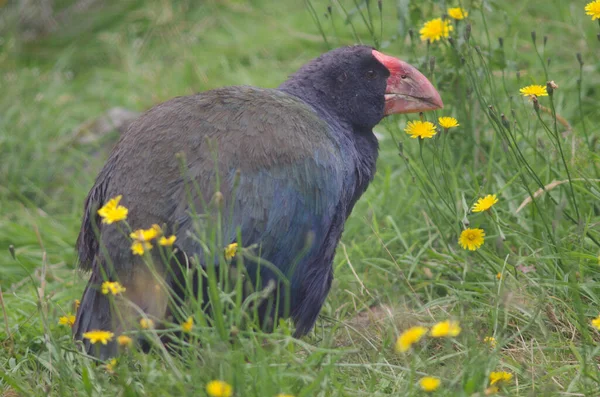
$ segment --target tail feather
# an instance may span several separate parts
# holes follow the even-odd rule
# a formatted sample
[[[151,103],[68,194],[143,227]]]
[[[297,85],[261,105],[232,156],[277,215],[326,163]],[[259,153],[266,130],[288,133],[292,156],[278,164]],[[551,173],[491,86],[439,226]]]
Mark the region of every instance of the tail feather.
[[[91,344],[89,340],[84,338],[84,333],[96,330],[109,331],[113,332],[114,324],[111,317],[110,303],[107,297],[100,292],[98,284],[94,283],[94,277],[92,277],[89,282],[84,292],[77,314],[75,323],[73,326],[73,337],[77,340],[82,341],[86,352],[103,360],[110,358],[117,354],[117,345],[114,339],[105,345],[100,343]]]

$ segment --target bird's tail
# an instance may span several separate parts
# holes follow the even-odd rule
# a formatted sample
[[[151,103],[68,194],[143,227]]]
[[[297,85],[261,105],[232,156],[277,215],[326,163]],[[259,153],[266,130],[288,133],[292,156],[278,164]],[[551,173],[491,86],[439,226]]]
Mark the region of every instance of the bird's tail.
[[[73,326],[73,337],[77,340],[82,341],[86,352],[103,360],[117,355],[117,346],[116,342],[113,338],[105,344],[101,343],[92,344],[88,338],[85,338],[85,334],[92,331],[108,331],[113,332],[114,324],[111,314],[110,302],[106,295],[103,295],[100,290],[100,283],[96,283],[93,274],[85,290],[77,313],[76,320]]]

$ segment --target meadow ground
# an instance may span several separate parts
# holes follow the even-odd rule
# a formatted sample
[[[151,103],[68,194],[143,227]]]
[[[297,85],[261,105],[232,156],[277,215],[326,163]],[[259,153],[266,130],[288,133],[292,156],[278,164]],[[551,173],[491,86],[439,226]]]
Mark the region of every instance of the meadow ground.
[[[3,317],[0,328],[0,393],[5,396],[78,395],[194,395],[205,396],[208,382],[221,379],[231,385],[235,396],[413,396],[424,395],[418,380],[428,375],[442,380],[434,395],[600,396],[599,332],[592,322],[600,313],[600,89],[600,24],[584,11],[586,1],[534,0],[382,1],[382,13],[377,1],[244,2],[240,1],[132,1],[106,2],[63,23],[52,33],[28,42],[19,31],[14,1],[0,7],[0,281]],[[419,67],[437,86],[447,107],[423,117],[434,123],[439,116],[454,116],[461,125],[427,139],[412,139],[404,132],[407,122],[420,119],[418,115],[392,116],[377,126],[381,149],[377,177],[350,217],[335,260],[335,283],[314,332],[298,341],[290,336],[289,324],[283,322],[272,335],[243,331],[223,334],[208,326],[197,311],[190,341],[175,355],[158,348],[149,355],[126,349],[115,363],[97,363],[79,353],[71,339],[69,326],[59,324],[59,318],[71,314],[87,280],[75,267],[75,246],[84,198],[119,133],[97,134],[89,122],[115,106],[140,112],[169,98],[227,85],[248,84],[273,88],[305,62],[332,47],[360,42],[374,45]],[[395,351],[396,339],[412,326],[430,327],[447,319],[460,323],[459,335],[436,338],[428,334],[403,353]],[[466,20],[448,19],[451,37],[427,45],[418,35],[425,22],[442,17],[448,8],[460,6],[470,12]],[[475,251],[464,250],[457,241],[465,228],[485,230],[485,243]],[[556,83],[552,95],[539,97],[537,103],[519,93],[520,87]],[[471,212],[476,200],[493,193],[499,199],[489,211]],[[491,385],[491,372],[507,372],[506,378]],[[226,315],[224,325],[230,332],[237,318]],[[67,7],[73,1],[60,1],[57,7]]]

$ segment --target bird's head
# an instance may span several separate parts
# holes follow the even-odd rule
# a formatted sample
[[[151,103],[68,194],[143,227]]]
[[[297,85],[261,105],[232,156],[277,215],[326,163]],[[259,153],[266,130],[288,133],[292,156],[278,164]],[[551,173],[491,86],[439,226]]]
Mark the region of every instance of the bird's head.
[[[365,46],[350,46],[336,49],[326,53],[306,64],[287,81],[280,86],[281,89],[299,97],[316,107],[321,107],[338,118],[356,127],[372,129],[384,117],[392,114],[421,112],[443,108],[443,103],[439,94],[426,77],[410,64]]]

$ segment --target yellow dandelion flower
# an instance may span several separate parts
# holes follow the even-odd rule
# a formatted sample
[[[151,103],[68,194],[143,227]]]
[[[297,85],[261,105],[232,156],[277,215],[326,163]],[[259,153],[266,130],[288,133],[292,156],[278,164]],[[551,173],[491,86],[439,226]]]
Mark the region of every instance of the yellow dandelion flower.
[[[210,397],[231,397],[233,394],[233,390],[231,385],[226,382],[219,380],[213,380],[206,385],[206,389],[207,393]]]
[[[459,335],[461,331],[458,321],[445,320],[447,321],[440,322],[434,325],[429,333],[433,337],[455,337]]]
[[[176,239],[176,237],[175,235],[171,235],[171,236],[167,238],[168,237],[163,236],[159,239],[158,244],[162,246],[172,246],[174,243]]]
[[[162,233],[160,226],[154,223],[149,229],[138,229],[131,233],[130,234],[130,238],[142,242],[148,242],[160,236]]]
[[[442,20],[441,18],[437,18],[429,21],[425,23],[423,27],[419,31],[422,41],[427,41],[434,42],[443,38],[449,37],[449,33],[454,29],[448,20]]]
[[[502,273],[500,272],[499,271],[496,275],[497,280],[501,280],[502,278]]]
[[[136,240],[132,243],[131,250],[134,255],[143,255],[145,251],[146,250],[150,250],[154,246],[148,242],[141,242]]]
[[[130,346],[134,343],[133,342],[132,338],[126,335],[120,335],[117,337],[117,341],[120,346],[125,347],[132,347]]]
[[[600,314],[599,316],[591,321],[591,323],[596,329],[600,330]]]
[[[126,207],[119,205],[122,195],[120,195],[111,199],[102,207],[97,211],[98,215],[102,218],[102,223],[109,224],[127,219],[128,210]]]
[[[153,248],[153,245],[149,242],[157,238],[162,235],[162,231],[159,225],[154,224],[148,229],[138,229],[131,233],[130,232],[130,236],[133,240],[131,247],[131,250],[134,255],[143,255],[145,251]]]
[[[463,249],[467,249],[473,251],[477,250],[479,248],[483,245],[485,233],[483,229],[476,228],[475,229],[468,228],[462,231],[459,239],[459,243]]]
[[[537,96],[535,97],[544,96],[548,96],[546,86],[538,85],[530,85],[520,89],[520,93],[524,96]]]
[[[492,385],[506,383],[512,380],[513,376],[511,373],[501,371],[499,372],[491,372],[489,376],[491,386]]]
[[[151,319],[146,318],[142,318],[141,320],[140,318],[140,325],[142,329],[153,329],[154,327],[154,321]]]
[[[84,339],[88,339],[92,345],[99,342],[105,345],[114,338],[114,333],[109,331],[97,330],[93,330],[82,334]]]
[[[438,389],[441,383],[440,379],[433,377],[431,377],[427,376],[429,377],[424,377],[420,379],[419,384],[422,390],[426,392],[432,392]]]
[[[429,122],[417,121],[409,121],[404,131],[412,137],[410,138],[432,138],[437,132],[433,123]]]
[[[427,333],[428,329],[424,327],[420,326],[416,326],[408,329],[401,334],[398,338],[395,345],[395,350],[398,352],[405,352],[409,350],[413,344],[417,343],[423,336]]]
[[[454,19],[459,20],[461,20],[467,17],[468,17],[469,13],[465,10],[459,7],[455,7],[457,8],[449,8],[447,11],[448,15]]]
[[[592,16],[592,20],[600,19],[600,0],[596,0],[589,3],[585,6],[586,15]]]
[[[188,333],[192,330],[194,323],[192,316],[188,317],[186,321],[181,324],[183,331]]]
[[[68,315],[60,317],[58,322],[60,325],[64,325],[73,326],[74,323],[76,318],[74,315],[68,314]]]
[[[497,340],[492,336],[488,336],[484,338],[484,343],[485,343],[491,347],[492,349],[496,347],[497,345]]]
[[[126,288],[124,287],[118,282],[104,281],[101,287],[101,290],[102,294],[106,295],[107,294],[117,295],[121,293],[126,291]]]
[[[226,260],[230,260],[236,256],[237,252],[238,244],[236,243],[232,243],[227,246],[224,251],[224,255]]]
[[[79,308],[81,303],[79,299],[75,299],[74,304],[74,308],[75,312],[77,312]]]
[[[445,129],[448,129],[456,127],[460,125],[456,119],[452,117],[440,117],[439,116],[438,121],[441,127]]]
[[[114,374],[116,365],[117,367],[117,360],[113,358],[104,366],[105,370],[110,374]]]
[[[496,386],[491,386],[487,388],[486,388],[484,392],[484,395],[487,396],[493,395],[498,393],[499,392],[499,388]]]
[[[478,200],[474,205],[472,209],[472,212],[480,212],[488,210],[496,203],[498,202],[497,196],[494,194],[492,195],[488,195],[482,198],[478,199]]]

